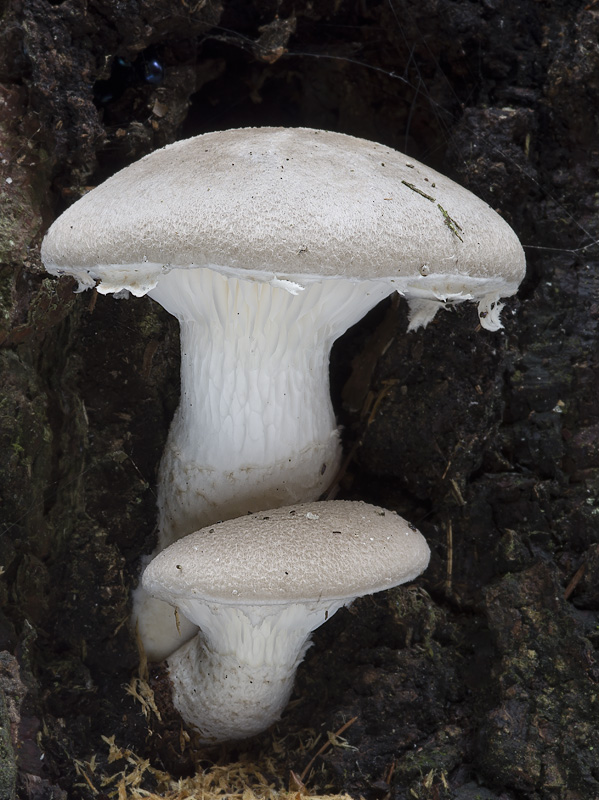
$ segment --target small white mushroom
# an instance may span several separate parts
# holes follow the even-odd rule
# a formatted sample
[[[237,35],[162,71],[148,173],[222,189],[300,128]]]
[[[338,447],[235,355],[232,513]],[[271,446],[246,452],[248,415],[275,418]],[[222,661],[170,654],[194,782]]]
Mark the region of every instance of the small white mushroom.
[[[388,147],[342,134],[308,129],[258,128],[213,132],[167,146],[126,168],[76,202],[51,227],[42,245],[42,258],[49,273],[74,275],[81,289],[96,285],[101,293],[128,290],[136,295],[148,294],[179,319],[181,327],[181,401],[171,427],[159,473],[159,549],[206,524],[264,508],[317,499],[332,482],[340,462],[341,444],[329,393],[329,354],[333,341],[387,295],[397,290],[409,300],[411,329],[427,324],[441,306],[471,300],[478,302],[482,326],[494,331],[499,327],[499,298],[514,294],[525,272],[524,254],[516,236],[504,220],[483,201],[444,176]],[[136,595],[136,616],[149,658],[159,659],[182,642],[175,628],[157,635],[152,618],[161,611],[140,590]]]
[[[172,605],[201,628],[201,632],[167,658],[174,705],[186,722],[198,729],[204,742],[246,738],[265,729],[280,716],[290,697],[296,669],[307,649],[311,632],[356,597],[377,592],[414,579],[428,566],[429,549],[423,537],[395,513],[362,502],[334,501],[299,505],[262,512],[209,527],[185,537],[158,555],[147,568],[142,579],[148,593]]]

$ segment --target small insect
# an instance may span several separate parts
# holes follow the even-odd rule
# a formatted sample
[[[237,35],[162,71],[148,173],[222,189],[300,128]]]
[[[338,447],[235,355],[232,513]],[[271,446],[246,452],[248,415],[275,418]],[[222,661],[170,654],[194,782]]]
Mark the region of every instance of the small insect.
[[[112,62],[110,78],[97,81],[94,86],[94,99],[97,106],[105,106],[119,99],[128,88],[148,84],[158,87],[164,78],[165,70],[160,60],[142,53],[132,62],[118,56]]]

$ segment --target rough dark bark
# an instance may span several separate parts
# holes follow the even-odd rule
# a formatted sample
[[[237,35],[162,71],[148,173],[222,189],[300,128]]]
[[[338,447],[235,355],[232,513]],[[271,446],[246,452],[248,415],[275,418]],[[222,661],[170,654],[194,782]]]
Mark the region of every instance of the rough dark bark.
[[[416,586],[361,601],[319,631],[298,675],[296,700],[274,733],[288,736],[285,766],[301,773],[307,759],[293,744],[358,717],[344,735],[350,747],[333,747],[318,761],[326,766],[308,784],[372,798],[583,800],[599,797],[599,362],[599,218],[597,212],[599,72],[599,9],[594,2],[428,0],[330,1],[280,0],[174,2],[3,0],[0,34],[0,562],[0,650],[0,795],[28,798],[93,796],[76,763],[95,758],[109,772],[107,735],[177,775],[193,769],[189,747],[181,757],[176,726],[150,737],[138,704],[124,689],[137,667],[137,652],[126,622],[140,554],[148,551],[155,524],[155,471],[178,392],[178,337],[175,323],[147,299],[126,302],[74,292],[72,283],[46,277],[39,259],[40,236],[54,217],[89,186],[172,139],[228,126],[275,124],[328,128],[381,141],[439,168],[500,209],[526,245],[529,272],[518,298],[504,309],[504,332],[480,331],[473,307],[439,315],[426,330],[407,335],[404,303],[381,307],[336,345],[332,367],[334,391],[351,461],[339,495],[376,502],[399,511],[427,535],[433,552],[431,567]],[[143,80],[144,59],[162,63],[165,78],[158,86]],[[268,747],[272,732],[248,746],[250,753]],[[117,57],[125,61],[125,77],[114,68]]]

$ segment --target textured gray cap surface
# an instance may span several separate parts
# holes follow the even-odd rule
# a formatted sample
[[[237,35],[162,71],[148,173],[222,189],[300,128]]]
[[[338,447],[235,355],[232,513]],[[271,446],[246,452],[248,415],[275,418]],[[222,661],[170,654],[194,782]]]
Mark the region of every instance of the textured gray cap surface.
[[[143,266],[240,268],[280,275],[346,276],[357,278],[416,276],[424,268],[435,274],[467,275],[477,278],[498,278],[510,284],[510,295],[524,276],[524,256],[519,241],[509,225],[483,201],[448,178],[397,151],[376,143],[338,133],[298,128],[247,128],[209,133],[159,149],[113,176],[70,207],[52,226],[42,246],[42,257],[50,273],[72,273],[85,285],[85,277],[100,279],[106,266],[123,265]]]
[[[386,589],[413,579],[427,567],[430,553],[424,537],[394,512],[357,501],[323,501],[270,510],[214,525],[185,537],[157,555],[144,572],[143,585],[150,594],[175,605],[179,597],[194,597],[227,604],[272,604],[307,600],[352,598]]]

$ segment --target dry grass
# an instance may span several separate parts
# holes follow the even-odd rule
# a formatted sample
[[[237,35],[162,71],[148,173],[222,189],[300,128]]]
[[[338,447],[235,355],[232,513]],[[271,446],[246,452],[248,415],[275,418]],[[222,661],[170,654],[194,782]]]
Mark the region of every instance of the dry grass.
[[[335,732],[329,732],[325,742],[311,730],[303,731],[303,737],[278,738],[273,732],[266,751],[252,757],[244,756],[232,763],[211,763],[188,778],[175,779],[169,774],[154,767],[149,760],[141,757],[131,750],[117,745],[113,736],[102,738],[109,751],[100,758],[93,757],[88,761],[76,761],[75,766],[79,779],[78,786],[95,796],[107,796],[114,800],[299,800],[307,797],[326,800],[352,800],[347,794],[333,794],[319,793],[308,788],[315,778],[320,778],[317,766],[318,757],[331,747],[348,747],[341,735],[355,720],[351,719]],[[160,714],[154,700],[152,689],[143,678],[135,677],[126,689],[139,703],[150,728],[160,726]],[[191,746],[189,737],[183,729],[181,735],[181,751]],[[291,752],[295,761],[304,768],[296,772],[288,766]],[[197,763],[208,764],[205,752],[198,751]],[[101,759],[103,767],[98,766]]]
[[[284,781],[272,771],[277,765],[270,759],[255,761],[246,760],[223,764],[214,764],[190,777],[175,780],[169,774],[156,769],[150,763],[130,750],[117,747],[113,737],[102,737],[109,749],[108,763],[115,765],[116,771],[109,775],[102,774],[99,770],[95,758],[88,762],[76,762],[76,767],[80,780],[79,785],[96,795],[107,795],[115,800],[299,800],[303,797],[309,797],[315,800],[352,800],[348,795],[313,794],[303,783],[300,777],[292,771],[289,778],[290,789],[281,788]],[[154,784],[155,788],[150,790],[143,787],[149,783]]]

